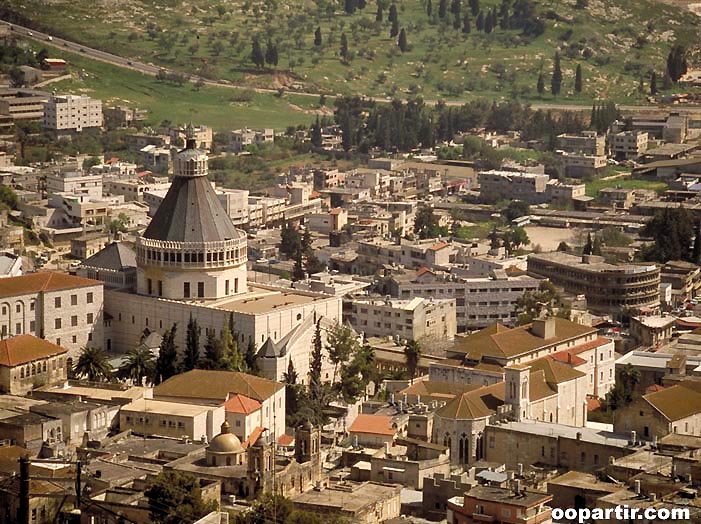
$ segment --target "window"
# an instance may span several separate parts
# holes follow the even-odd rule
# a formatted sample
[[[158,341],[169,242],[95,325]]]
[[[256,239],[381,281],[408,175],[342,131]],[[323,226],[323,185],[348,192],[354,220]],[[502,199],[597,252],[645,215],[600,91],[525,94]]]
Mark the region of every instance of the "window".
[[[159,297],[163,296],[163,281],[159,280],[158,283],[158,295]]]
[[[86,296],[86,300],[88,304],[94,303],[93,302],[93,294],[92,292],[88,292]]]
[[[16,313],[21,313],[21,305],[18,303],[16,306]]]
[[[198,282],[198,296],[199,298],[203,298],[205,296],[204,283],[205,282]]]
[[[36,324],[34,320],[31,320],[30,323],[30,332],[34,332],[36,327]]]
[[[74,335],[72,337],[72,343],[75,344],[77,343],[77,337],[78,336]]]
[[[31,302],[30,303],[30,311],[35,311],[35,302],[33,301]]]
[[[92,325],[94,321],[94,317],[93,313],[88,313],[86,317],[86,322],[90,325]]]
[[[62,325],[61,320],[61,318],[56,318],[54,323],[55,325],[55,329],[61,329]]]
[[[148,278],[150,279],[147,279],[147,294],[150,295],[152,294],[152,279]]]
[[[184,282],[183,285],[183,294],[184,298],[190,298],[190,282]]]
[[[61,297],[55,297],[55,308],[61,308]]]
[[[72,327],[76,327],[78,324],[78,319],[77,315],[73,315],[72,317],[71,315],[71,325]]]
[[[70,296],[71,305],[74,306],[76,306],[78,303],[77,295],[75,294],[74,294]]]
[[[225,293],[226,295],[230,294],[230,282],[227,278],[227,280],[225,280]]]

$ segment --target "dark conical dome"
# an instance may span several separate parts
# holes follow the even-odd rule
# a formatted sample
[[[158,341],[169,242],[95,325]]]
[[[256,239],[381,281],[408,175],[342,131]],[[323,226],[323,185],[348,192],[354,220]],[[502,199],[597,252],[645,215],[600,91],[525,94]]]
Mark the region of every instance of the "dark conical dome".
[[[236,229],[228,215],[225,211],[207,177],[207,153],[194,148],[194,144],[188,141],[188,146],[177,154],[175,161],[176,172],[170,188],[148,227],[143,234],[143,238],[164,241],[189,242],[214,242],[240,238],[244,236],[243,232]]]

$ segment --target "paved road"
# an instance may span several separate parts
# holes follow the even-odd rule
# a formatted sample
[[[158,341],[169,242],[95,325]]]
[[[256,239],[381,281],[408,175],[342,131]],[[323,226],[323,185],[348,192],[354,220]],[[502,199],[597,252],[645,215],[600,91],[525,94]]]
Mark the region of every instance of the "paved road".
[[[7,25],[17,34],[53,47],[83,54],[89,58],[102,61],[120,67],[136,71],[153,76],[164,68],[149,63],[145,63],[116,55],[44,33],[26,27],[0,20],[0,23]],[[277,93],[277,89],[259,88],[252,88],[248,86],[233,85],[229,82],[224,80],[211,80],[195,76],[190,77],[191,81],[195,82],[199,80],[206,85],[234,89],[252,89],[256,92],[263,93]],[[591,105],[549,104],[536,104],[530,106],[535,109],[562,111],[587,111],[591,110]],[[625,112],[632,112],[643,111],[658,108],[654,105],[624,105],[619,108]],[[316,98],[320,97],[321,93],[300,92],[294,91],[296,95]],[[701,106],[685,106],[684,109],[693,113],[701,114]],[[461,106],[466,101],[453,101],[444,102],[450,106]],[[388,98],[378,97],[368,97],[377,102],[385,102]],[[435,105],[437,100],[424,100],[426,104]]]

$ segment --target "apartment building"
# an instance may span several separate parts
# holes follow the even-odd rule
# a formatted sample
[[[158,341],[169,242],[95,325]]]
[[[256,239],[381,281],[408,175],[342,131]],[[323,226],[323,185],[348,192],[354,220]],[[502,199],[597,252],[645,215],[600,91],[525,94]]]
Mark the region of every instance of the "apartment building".
[[[80,170],[72,170],[70,171],[59,171],[51,172],[46,175],[46,190],[49,195],[63,193],[93,197],[101,197],[103,193],[103,174],[88,174]]]
[[[260,145],[274,142],[274,129],[268,128],[257,130],[245,128],[231,131],[229,145],[231,151],[236,153],[244,151],[247,146],[252,145]]]
[[[406,300],[418,297],[441,299],[454,299],[456,306],[456,322],[457,332],[464,332],[482,328],[492,324],[497,321],[507,325],[514,325],[517,319],[517,301],[527,292],[537,291],[542,281],[527,275],[509,276],[503,271],[494,271],[491,276],[459,276],[455,274],[432,271],[424,268],[414,273],[397,273],[385,279],[385,289],[393,296]]]
[[[323,189],[334,188],[341,186],[345,183],[346,172],[341,172],[337,169],[315,169],[313,173],[314,188],[319,190]]]
[[[629,311],[658,308],[660,304],[660,270],[655,264],[611,264],[604,261],[603,257],[591,255],[577,256],[560,252],[533,254],[528,256],[528,274],[548,278],[556,285],[561,286],[569,293],[586,295],[588,306],[592,311],[611,314],[619,314]]]
[[[609,144],[611,153],[616,159],[621,160],[636,159],[643,155],[648,150],[648,133],[639,131],[623,131],[609,134]]]
[[[350,310],[345,319],[354,327],[357,332],[363,332],[366,336],[383,337],[394,335],[407,340],[452,340],[456,332],[456,311],[454,299],[440,299],[416,297],[408,300],[396,299],[374,299],[370,298],[354,299],[350,302]]]
[[[0,116],[8,117],[11,121],[26,120],[42,120],[44,116],[44,107],[50,97],[50,93],[29,89],[0,89]]]
[[[605,156],[606,152],[606,137],[603,135],[599,135],[594,131],[584,131],[580,134],[573,135],[565,133],[558,135],[558,148],[566,152],[594,156]]]
[[[576,178],[592,177],[600,173],[607,165],[607,158],[603,155],[600,156],[572,153],[559,152],[558,157],[560,160],[566,176]]]
[[[586,188],[585,184],[570,184],[564,183],[556,179],[548,180],[546,190],[550,203],[563,206],[571,205],[577,200],[585,196]]]
[[[125,179],[106,179],[104,182],[104,191],[109,195],[117,196],[119,195],[123,196],[125,201],[130,201],[143,202],[145,193],[153,191],[162,191],[166,192],[170,186],[170,182],[165,177],[149,182],[136,177]]]
[[[520,200],[532,204],[542,203],[547,201],[546,189],[549,175],[525,172],[492,170],[479,173],[480,193],[480,198],[483,202],[492,203],[504,200]]]
[[[195,141],[195,145],[199,148],[205,150],[211,149],[213,137],[213,133],[212,128],[203,125],[197,126],[188,125],[186,126],[174,127],[169,129],[169,134],[172,144],[184,145],[187,138],[189,135]]]
[[[360,272],[371,274],[384,265],[402,265],[409,268],[417,268],[426,267],[430,268],[441,267],[447,267],[451,261],[451,257],[457,249],[450,243],[434,239],[424,241],[413,242],[402,240],[400,246],[392,241],[380,240],[371,240],[358,242],[357,250],[358,258],[357,262]]]
[[[15,277],[0,279],[0,332],[2,338],[24,334],[31,334],[67,349],[69,358],[76,356],[82,347],[91,345],[103,347],[103,283],[96,281],[56,272],[42,272]]]
[[[103,125],[102,102],[84,95],[52,95],[49,99],[45,106],[43,123],[45,128],[54,131],[71,131],[80,132],[84,129],[89,128],[99,128]]]

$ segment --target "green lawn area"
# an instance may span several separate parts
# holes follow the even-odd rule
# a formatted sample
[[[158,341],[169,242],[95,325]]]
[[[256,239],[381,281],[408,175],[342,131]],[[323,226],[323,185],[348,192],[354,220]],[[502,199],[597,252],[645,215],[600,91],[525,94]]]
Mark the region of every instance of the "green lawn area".
[[[264,2],[212,2],[208,0],[122,0],[98,5],[84,0],[4,0],[5,8],[32,19],[51,32],[112,52],[173,69],[248,85],[275,88],[281,84],[300,84],[306,91],[403,97],[417,93],[428,99],[520,98],[536,102],[589,103],[595,98],[615,97],[618,102],[642,102],[646,94],[638,92],[638,83],[656,70],[661,80],[667,54],[672,43],[696,44],[700,18],[657,0],[624,0],[590,1],[587,9],[575,9],[575,1],[539,0],[534,3],[541,19],[545,21],[545,32],[533,40],[523,36],[519,30],[496,28],[490,35],[476,30],[476,17],[471,15],[471,32],[466,34],[454,27],[451,12],[444,20],[437,17],[439,1],[433,0],[433,16],[426,15],[426,0],[395,0],[400,28],[407,30],[408,50],[400,52],[396,37],[390,37],[389,9],[384,9],[382,22],[376,22],[376,2],[367,2],[367,7],[351,15],[343,13],[343,2],[316,0],[268,0]],[[260,39],[264,52],[269,40],[277,46],[279,63],[272,69],[255,70],[250,57],[253,37]],[[563,82],[561,95],[554,97],[549,93],[553,54],[559,49],[562,59]],[[584,84],[582,93],[574,93],[574,72],[577,65],[582,65]],[[339,56],[341,34],[347,37],[350,60],[343,64]],[[480,0],[481,10],[499,9],[502,0]],[[540,96],[536,91],[537,76],[543,71],[547,91]],[[315,28],[321,28],[322,45],[314,46]],[[462,15],[468,11],[468,2],[462,1]]]
[[[73,79],[52,84],[47,88],[63,93],[85,94],[102,99],[104,104],[121,104],[148,109],[148,123],[154,125],[166,120],[208,125],[216,131],[228,130],[246,126],[258,128],[267,127],[283,130],[288,126],[301,124],[310,125],[315,117],[313,111],[318,105],[317,97],[304,97],[297,95],[285,95],[281,98],[271,94],[253,93],[250,101],[240,102],[235,100],[240,97],[241,89],[205,86],[198,90],[188,83],[181,86],[159,82],[153,77],[129,70],[118,68],[102,62],[89,60],[73,53],[51,53],[66,58],[74,71]]]
[[[665,182],[650,180],[623,178],[616,178],[618,179],[608,180],[597,179],[586,183],[586,196],[597,197],[600,191],[605,188],[638,189],[647,189],[659,192],[666,190],[668,186]]]

